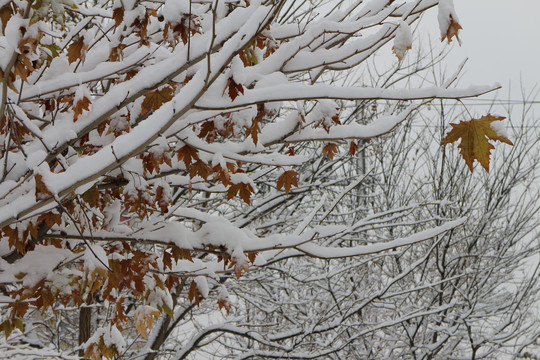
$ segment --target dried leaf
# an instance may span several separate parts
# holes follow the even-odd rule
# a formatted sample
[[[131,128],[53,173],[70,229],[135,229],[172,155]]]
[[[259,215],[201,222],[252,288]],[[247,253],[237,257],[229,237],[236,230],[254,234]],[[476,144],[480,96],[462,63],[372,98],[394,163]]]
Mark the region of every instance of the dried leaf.
[[[2,31],[2,34],[5,34],[5,30],[7,23],[12,16],[13,14],[13,10],[10,4],[6,3],[0,10],[0,19],[2,23],[1,27]]]
[[[122,7],[118,7],[113,9],[113,18],[115,22],[115,27],[117,27],[123,22],[124,16],[124,11]]]
[[[96,185],[94,185],[84,193],[83,193],[82,197],[85,202],[92,207],[96,207],[98,203],[99,197],[99,191]]]
[[[460,24],[456,21],[454,19],[452,15],[448,15],[450,16],[450,24],[445,34],[441,37],[441,42],[445,40],[445,37],[448,41],[449,44],[452,40],[452,37],[456,37],[457,41],[461,44],[461,42],[459,38],[458,33],[462,28]]]
[[[40,201],[48,198],[54,195],[52,193],[44,183],[42,175],[38,173],[34,175],[34,176],[36,187],[35,191],[36,201]]]
[[[174,94],[174,87],[166,86],[159,90],[155,90],[145,94],[144,99],[141,106],[141,115],[143,115],[150,111],[154,111],[158,109],[162,104],[169,101],[173,98]]]
[[[250,205],[250,197],[254,192],[254,190],[250,183],[243,183],[241,182],[236,184],[232,184],[227,191],[227,199],[229,200],[233,198],[239,193],[239,195],[246,204]]]
[[[489,171],[490,150],[495,148],[488,140],[497,140],[513,146],[513,144],[509,139],[504,136],[497,133],[491,125],[493,122],[505,119],[505,117],[498,117],[489,114],[478,119],[473,119],[469,121],[462,121],[458,124],[450,124],[452,129],[441,143],[443,145],[461,140],[459,147],[462,155],[471,172],[473,169],[473,163],[476,158],[488,173]]]
[[[162,213],[166,213],[168,209],[172,202],[172,199],[169,193],[164,187],[160,186],[158,186],[156,190],[156,201]]]
[[[296,154],[293,146],[288,146],[288,148],[286,152],[287,155],[291,156],[295,156],[295,154]]]
[[[258,254],[257,252],[248,252],[247,255],[248,258],[252,264],[253,264]]]
[[[242,85],[235,82],[233,78],[231,77],[227,80],[227,84],[228,94],[232,101],[234,101],[239,95],[239,93],[244,94],[244,89]]]
[[[224,170],[221,166],[222,165],[216,164],[218,165],[214,166],[212,170],[214,174],[214,176],[213,180],[215,181],[220,180],[224,186],[228,186],[230,183],[230,174],[226,167]]]
[[[338,145],[334,143],[326,143],[323,147],[322,153],[324,157],[324,155],[326,155],[331,159],[333,159],[335,155],[335,154],[339,152]]]
[[[112,48],[109,54],[109,60],[113,62],[117,61],[121,61],[123,58],[123,50],[126,46],[126,44],[121,43],[116,46]]]
[[[188,298],[190,302],[195,302],[199,307],[201,293],[200,292],[195,281],[192,281],[190,287],[189,291]]]
[[[199,160],[198,154],[198,150],[188,145],[184,145],[184,146],[178,149],[177,152],[177,157],[179,161],[183,161],[186,167],[186,169],[190,167],[191,163]]]
[[[246,136],[251,136],[255,145],[258,143],[258,134],[262,132],[261,131],[259,125],[265,115],[264,104],[259,104],[258,103],[257,108],[258,109],[257,114],[253,120],[251,126],[248,128],[246,132]]]
[[[224,308],[227,312],[227,314],[229,314],[231,307],[231,305],[228,299],[229,298],[218,298],[217,302],[220,310]]]
[[[293,170],[283,172],[278,178],[277,183],[277,189],[280,190],[281,188],[285,188],[284,189],[287,195],[288,194],[292,186],[298,187],[298,174],[297,172]]]
[[[172,165],[169,153],[166,152],[158,153],[149,152],[142,155],[143,169],[145,174],[156,172],[155,173],[159,173],[160,165],[164,163],[170,166]]]
[[[349,148],[349,152],[350,156],[354,156],[358,150],[358,146],[356,142],[351,140]]]
[[[141,335],[145,339],[147,339],[147,332],[152,329],[154,318],[159,317],[160,312],[156,309],[149,306],[140,306],[135,312],[134,316],[134,320],[136,329]]]
[[[181,248],[179,248],[179,253],[182,258],[187,260],[191,262],[193,262],[193,260],[191,256],[191,251],[187,249]]]
[[[199,176],[205,180],[209,177],[208,176],[212,174],[212,169],[209,165],[204,162],[200,160],[199,160],[193,164],[189,169],[190,173],[190,177],[193,178],[198,175]]]
[[[91,103],[90,99],[89,99],[85,96],[83,97],[77,101],[73,107],[74,115],[74,121],[78,120],[79,115],[81,115],[83,111],[88,111]]]
[[[80,36],[77,40],[70,45],[67,50],[67,54],[68,60],[70,64],[78,60],[84,60],[88,46],[88,45],[85,44],[84,40],[84,36]]]
[[[48,213],[41,214],[38,219],[38,223],[44,222],[49,228],[50,228],[55,225],[60,225],[62,222],[62,217],[60,214],[51,212],[46,212]]]
[[[13,69],[13,74],[16,76],[20,77],[23,81],[28,83],[27,78],[27,69],[25,65],[19,61],[18,61],[14,64]]]
[[[202,139],[202,138],[206,138],[206,141],[210,143],[214,141],[216,137],[217,134],[215,126],[214,121],[205,121],[201,126],[200,133],[199,131],[198,137]]]

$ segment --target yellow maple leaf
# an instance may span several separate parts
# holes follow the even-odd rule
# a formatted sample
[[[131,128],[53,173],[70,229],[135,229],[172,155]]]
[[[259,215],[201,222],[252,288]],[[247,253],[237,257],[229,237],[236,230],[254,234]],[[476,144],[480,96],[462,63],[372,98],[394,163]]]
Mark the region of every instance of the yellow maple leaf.
[[[489,161],[490,151],[495,148],[488,140],[497,140],[513,146],[513,144],[509,139],[495,131],[491,125],[493,122],[505,119],[505,117],[500,117],[489,114],[478,119],[473,119],[469,121],[462,121],[458,124],[450,124],[452,128],[440,145],[443,145],[454,142],[460,139],[461,141],[459,146],[462,156],[472,173],[473,167],[473,163],[475,159],[482,165],[487,172],[489,172]]]

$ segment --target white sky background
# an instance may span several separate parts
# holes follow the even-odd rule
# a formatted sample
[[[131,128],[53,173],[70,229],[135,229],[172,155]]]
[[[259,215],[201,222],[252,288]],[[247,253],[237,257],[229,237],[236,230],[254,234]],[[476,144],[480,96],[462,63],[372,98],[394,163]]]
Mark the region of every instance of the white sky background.
[[[498,93],[501,98],[508,98],[509,85],[511,82],[511,99],[521,100],[521,80],[525,89],[531,91],[534,86],[540,84],[540,22],[538,18],[540,14],[540,0],[454,0],[455,8],[463,28],[460,32],[461,47],[455,45],[448,57],[447,62],[449,69],[453,68],[465,58],[469,59],[465,69],[465,73],[460,82],[461,86],[500,83],[504,88]],[[434,40],[439,33],[437,18],[437,10],[433,8],[421,21],[420,32],[428,32]]]

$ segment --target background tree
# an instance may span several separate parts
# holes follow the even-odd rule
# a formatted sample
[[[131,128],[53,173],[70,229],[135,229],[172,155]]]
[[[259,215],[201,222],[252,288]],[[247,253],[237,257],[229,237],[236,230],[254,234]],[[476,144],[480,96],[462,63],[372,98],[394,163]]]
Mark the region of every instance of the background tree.
[[[387,208],[372,204],[369,185],[355,195],[362,201],[351,208],[341,200],[365,180],[378,186],[366,173],[350,182],[351,161],[338,161],[340,149],[354,155],[366,142],[389,132],[432,99],[463,99],[495,90],[496,86],[450,89],[458,74],[438,86],[400,88],[394,83],[350,87],[336,79],[339,72],[362,67],[379,49],[393,41],[394,54],[401,60],[412,43],[410,25],[439,1],[390,2],[386,1],[358,2],[344,9],[308,7],[300,2],[189,1],[129,1],[77,2],[53,1],[2,1],[1,6],[2,91],[0,101],[2,149],[0,196],[0,226],[2,233],[1,281],[5,304],[0,325],[8,338],[6,354],[28,356],[154,358],[159,355],[182,358],[213,345],[224,333],[235,334],[247,342],[222,342],[244,357],[325,357],[348,348],[365,334],[342,333],[342,326],[317,327],[322,320],[309,320],[309,311],[289,319],[311,332],[253,332],[248,325],[265,315],[242,305],[235,311],[247,313],[243,321],[203,328],[187,341],[178,335],[197,326],[204,316],[214,318],[217,309],[198,307],[210,296],[223,311],[231,311],[231,288],[237,299],[257,299],[257,279],[243,277],[248,270],[279,263],[299,270],[308,265],[296,257],[345,258],[378,253],[440,237],[466,221],[453,213],[443,216],[434,211],[448,204],[439,197],[420,204],[387,202]],[[460,27],[450,0],[439,5],[441,36],[451,42]],[[389,105],[365,121],[349,115],[348,105],[385,100]],[[382,289],[389,285],[386,267],[365,269],[370,286]],[[283,306],[300,311],[305,297],[279,300]],[[318,350],[314,342],[330,336],[337,342]],[[443,289],[436,313],[448,306]],[[401,218],[408,222],[403,232],[395,221]],[[438,281],[442,287],[452,275],[443,274]],[[407,216],[417,214],[416,227]],[[387,234],[374,230],[387,227]]]
[[[185,334],[182,338],[207,339],[222,344],[220,356],[227,354],[232,358],[411,358],[421,359],[444,358],[496,358],[530,356],[539,332],[537,317],[538,297],[538,168],[538,131],[531,108],[531,97],[526,97],[522,110],[506,109],[513,125],[508,136],[517,144],[498,153],[489,175],[483,173],[471,175],[464,161],[458,158],[457,147],[438,147],[448,129],[447,118],[458,119],[471,116],[467,110],[444,103],[420,113],[395,133],[370,142],[362,155],[351,157],[347,154],[324,159],[316,174],[322,185],[309,194],[299,195],[314,199],[281,203],[280,225],[298,230],[309,223],[355,224],[356,232],[345,232],[329,240],[333,247],[375,243],[388,238],[402,237],[431,227],[450,218],[466,218],[464,225],[424,243],[356,259],[314,260],[293,249],[277,253],[261,270],[248,274],[240,283],[232,283],[228,289],[240,299],[233,311],[237,317],[227,322],[217,317],[209,326],[207,318],[199,323],[200,331]],[[242,340],[238,333],[227,337],[224,328],[235,320],[251,329],[250,334],[265,334],[264,339],[273,339],[274,343]],[[350,110],[351,114],[364,113],[363,119],[377,115],[370,103],[362,103]],[[265,214],[257,213],[254,221],[265,227],[277,210],[273,208]],[[197,358],[204,350],[191,347]]]

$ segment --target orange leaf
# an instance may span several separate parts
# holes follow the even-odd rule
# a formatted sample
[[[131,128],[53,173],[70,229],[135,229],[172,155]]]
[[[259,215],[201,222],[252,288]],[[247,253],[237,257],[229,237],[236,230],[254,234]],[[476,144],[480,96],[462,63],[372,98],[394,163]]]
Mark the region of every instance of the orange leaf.
[[[491,125],[493,122],[505,119],[504,117],[497,117],[489,114],[478,119],[473,119],[469,121],[462,121],[458,124],[451,124],[452,130],[448,133],[440,145],[443,145],[454,142],[460,139],[461,141],[459,147],[462,155],[471,172],[473,169],[473,163],[476,158],[487,172],[489,172],[489,161],[490,151],[495,147],[487,140],[497,140],[513,146],[513,144],[509,139],[504,136],[497,133]]]
[[[454,37],[454,35],[460,44],[461,44],[460,40],[458,36],[458,31],[462,29],[461,25],[456,21],[454,19],[451,14],[450,17],[450,24],[445,34],[442,36],[441,41],[444,41],[445,37],[448,41],[449,44],[452,41],[452,37]]]
[[[84,40],[84,36],[80,36],[77,41],[73,42],[68,48],[67,51],[68,60],[70,64],[80,59],[84,61],[85,54],[88,47],[89,46],[85,44]]]
[[[144,99],[141,106],[141,115],[143,115],[150,111],[156,110],[164,103],[169,101],[173,98],[174,92],[174,88],[170,87],[171,86],[167,86],[159,90],[155,90],[145,94]]]
[[[277,188],[278,190],[284,187],[286,194],[288,194],[292,186],[298,187],[298,174],[297,172],[293,170],[288,170],[290,171],[286,171],[278,177],[277,184]]]

